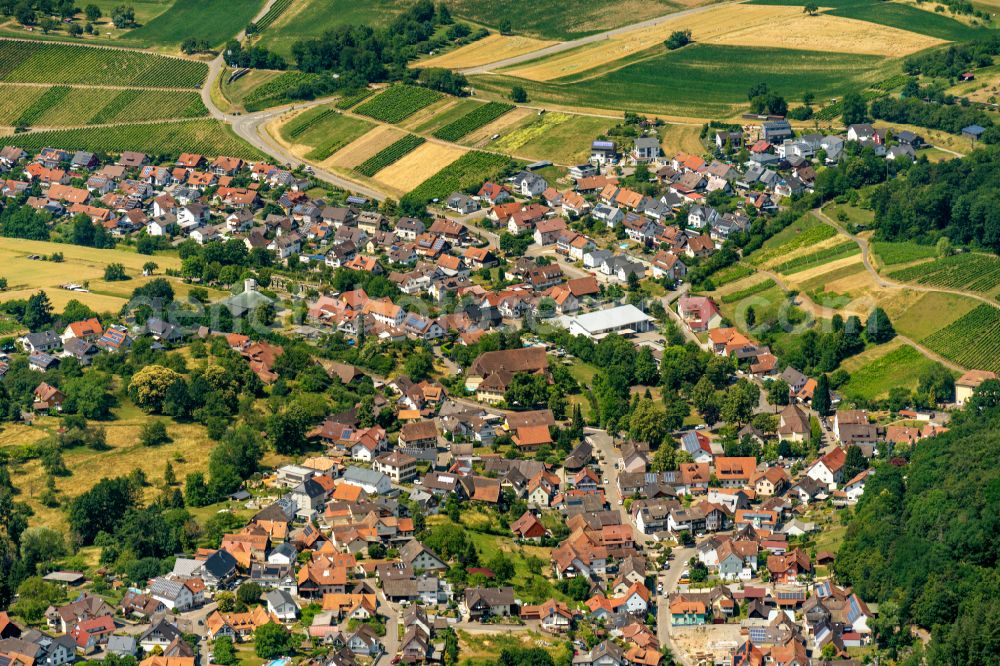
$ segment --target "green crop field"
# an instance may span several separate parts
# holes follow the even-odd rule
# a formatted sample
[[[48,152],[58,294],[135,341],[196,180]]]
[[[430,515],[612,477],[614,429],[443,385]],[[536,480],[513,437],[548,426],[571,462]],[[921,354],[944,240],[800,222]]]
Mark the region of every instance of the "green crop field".
[[[496,102],[490,102],[482,105],[434,132],[435,137],[449,141],[456,141],[473,131],[495,120],[515,108],[512,104]]]
[[[264,4],[264,0],[175,0],[170,9],[154,18],[146,24],[126,33],[123,38],[143,45],[168,46],[177,45],[187,37],[206,40],[211,44],[217,46],[232,38],[250,23]]]
[[[174,91],[133,89],[117,90],[94,88],[59,86],[48,87],[12,84],[0,84],[0,125],[27,127],[27,126],[54,127],[198,117],[208,114],[197,92],[181,90]]]
[[[818,218],[807,214],[767,240],[760,249],[754,252],[747,258],[748,262],[756,266],[782,257],[797,249],[813,245],[836,235],[836,230],[831,226],[821,222]]]
[[[308,146],[312,149],[305,155],[308,159],[322,161],[347,144],[364,134],[373,127],[373,124],[365,120],[341,114],[330,105],[326,105],[308,110],[284,126],[281,131],[283,137],[293,143]]]
[[[970,26],[941,14],[898,3],[884,2],[874,2],[870,0],[827,0],[820,5],[831,15],[861,20],[919,33],[950,41],[961,41],[983,36],[987,29]],[[751,4],[799,6],[803,3],[794,0],[750,0]]]
[[[368,116],[387,123],[397,123],[441,98],[442,93],[423,87],[407,85],[395,85],[380,94],[357,107],[354,111],[359,114]]]
[[[925,338],[922,342],[933,350],[967,368],[1000,372],[1000,335],[996,335],[1000,328],[1000,309],[984,304],[977,307],[956,321]]]
[[[717,288],[749,276],[755,272],[753,268],[743,264],[737,264],[724,269],[711,277],[711,281]]]
[[[526,124],[510,126],[501,132],[502,136],[496,142],[489,144],[491,148],[533,159],[547,159],[559,164],[571,165],[586,162],[590,154],[591,141],[597,136],[604,133],[613,122],[606,118],[551,112],[530,119]]]
[[[465,154],[423,182],[407,195],[419,201],[429,201],[435,198],[443,198],[454,192],[495,177],[507,168],[511,161],[506,156],[478,151],[472,151]]]
[[[850,359],[850,363],[844,365],[850,374],[850,380],[838,389],[849,399],[876,400],[887,396],[889,389],[896,387],[915,389],[922,373],[938,364],[925,356],[912,346],[903,344],[886,353],[880,346],[870,349]]]
[[[887,274],[890,278],[904,282],[912,281],[921,284],[988,293],[994,291],[1000,284],[1000,257],[977,253],[963,253],[920,264]]]
[[[394,163],[427,141],[422,137],[414,135],[407,135],[366,160],[356,167],[356,171],[364,176],[371,177],[381,170]]]
[[[848,240],[836,245],[803,255],[777,265],[773,267],[776,272],[786,274],[793,274],[819,266],[840,259],[860,253],[860,249],[854,241]]]
[[[205,63],[132,51],[50,43],[0,40],[0,81],[28,83],[88,84],[145,87],[198,88],[207,76],[207,67]]]
[[[127,150],[134,150],[148,153],[172,155],[184,152],[194,152],[212,156],[223,155],[242,157],[248,159],[259,159],[263,156],[251,146],[235,135],[229,126],[215,120],[199,119],[179,122],[169,122],[22,133],[9,137],[5,141],[29,151],[38,150],[47,146],[71,150],[83,150],[115,153]]]
[[[514,84],[523,86],[534,104],[554,104],[564,106],[622,110],[713,118],[730,115],[746,104],[747,87],[758,80],[766,80],[772,89],[789,99],[798,99],[809,90],[819,98],[834,97],[885,78],[885,70],[899,65],[878,56],[854,55],[809,51],[696,44],[673,52],[655,51],[655,55],[610,72],[598,69],[544,83],[500,75],[480,75],[469,78],[476,88],[501,96],[507,95]]]
[[[352,93],[342,95],[336,102],[335,105],[338,109],[346,110],[350,109],[369,97],[375,92],[373,89],[365,88]]]
[[[870,247],[883,265],[887,266],[907,263],[936,256],[936,247],[928,245],[922,245],[912,242],[873,242]]]

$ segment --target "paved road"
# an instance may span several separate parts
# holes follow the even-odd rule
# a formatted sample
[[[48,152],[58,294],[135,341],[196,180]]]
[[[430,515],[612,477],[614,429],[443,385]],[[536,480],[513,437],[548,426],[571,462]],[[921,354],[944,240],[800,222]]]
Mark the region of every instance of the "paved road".
[[[574,40],[558,43],[538,50],[470,68],[459,70],[464,74],[481,74],[488,73],[494,70],[510,66],[573,49],[584,45],[606,40],[618,35],[639,29],[655,26],[670,20],[703,12],[718,7],[718,4],[710,4],[705,6],[689,9],[631,24]],[[737,3],[723,3],[727,4],[739,4]]]
[[[673,556],[668,569],[660,573],[659,582],[663,584],[664,593],[659,595],[657,613],[657,638],[659,645],[667,647],[673,655],[675,660],[686,666],[690,666],[690,661],[686,654],[682,653],[672,641],[670,633],[669,595],[676,591],[679,578],[689,559],[696,554],[696,548],[676,548],[672,551]]]

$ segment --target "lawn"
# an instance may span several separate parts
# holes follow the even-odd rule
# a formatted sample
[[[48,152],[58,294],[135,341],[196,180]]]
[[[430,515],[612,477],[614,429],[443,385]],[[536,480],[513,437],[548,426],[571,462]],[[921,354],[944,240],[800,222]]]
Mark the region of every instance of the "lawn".
[[[914,242],[879,242],[871,243],[872,252],[878,259],[880,264],[884,266],[903,264],[934,257],[937,253],[936,248],[930,245],[921,245]]]
[[[501,75],[482,75],[470,77],[475,88],[500,96],[507,95],[513,85],[523,85],[534,104],[614,110],[619,113],[623,110],[702,118],[728,117],[745,106],[747,86],[762,78],[765,71],[770,86],[788,99],[800,99],[805,92],[811,92],[820,98],[837,96],[885,77],[887,71],[895,71],[898,65],[879,56],[840,54],[817,51],[697,44],[671,52],[653,49],[653,55],[611,72],[602,65],[593,70],[543,83]]]
[[[868,226],[872,224],[874,217],[873,211],[863,209],[859,207],[848,204],[843,204],[831,203],[824,208],[824,212],[827,216],[843,225],[864,226]]]
[[[838,389],[848,399],[858,399],[869,401],[885,398],[891,388],[900,387],[911,389],[916,389],[921,374],[938,364],[926,357],[913,347],[902,343],[889,344],[871,348],[845,361],[843,366],[851,375],[850,380]]]
[[[133,150],[154,154],[176,155],[182,152],[194,152],[211,156],[226,155],[254,160],[262,157],[258,151],[238,137],[228,125],[213,119],[197,119],[178,122],[108,126],[82,129],[57,130],[23,133],[7,139],[8,143],[30,151],[36,151],[46,147],[54,147],[69,150],[88,150],[92,152],[120,152],[126,150]]]
[[[122,38],[146,46],[175,46],[188,37],[206,40],[213,46],[217,46],[232,38],[250,23],[264,5],[264,0],[175,0],[170,9],[154,18],[147,23],[125,34]]]

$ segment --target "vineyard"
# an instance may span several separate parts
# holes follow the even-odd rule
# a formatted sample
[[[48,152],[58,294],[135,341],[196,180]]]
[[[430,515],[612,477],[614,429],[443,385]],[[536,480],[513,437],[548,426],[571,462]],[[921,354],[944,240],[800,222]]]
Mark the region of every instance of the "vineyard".
[[[777,284],[772,279],[768,279],[738,291],[727,294],[721,297],[721,302],[727,304],[737,302],[754,295],[769,290]]]
[[[60,127],[198,117],[208,114],[197,92],[182,90],[158,90],[138,89],[110,90],[101,88],[58,86],[46,87],[12,84],[0,84],[0,125],[20,127]]]
[[[775,259],[786,256],[793,250],[813,245],[834,236],[837,232],[830,226],[822,223],[812,216],[806,216],[769,239],[760,250],[753,252],[748,259],[749,263],[758,266]]]
[[[7,141],[28,151],[36,151],[48,146],[70,150],[82,150],[115,153],[130,150],[162,155],[174,155],[184,152],[194,152],[207,155],[226,155],[258,160],[262,155],[235,135],[229,126],[215,120],[201,119],[184,121],[78,129],[58,130],[23,133],[8,137]]]
[[[873,242],[872,249],[884,266],[914,262],[921,259],[931,258],[936,255],[936,247],[927,245],[921,245],[911,242]]]
[[[143,87],[198,88],[205,79],[208,69],[205,63],[139,52],[50,43],[0,40],[0,80],[11,82],[110,85]]]
[[[785,274],[791,274],[799,272],[825,264],[829,262],[859,253],[860,249],[854,241],[845,241],[845,242],[808,254],[800,256],[777,265],[772,269],[777,272]]]
[[[309,111],[295,118],[284,127],[281,134],[288,139],[295,139],[301,136],[313,127],[338,113],[333,109],[320,107],[312,111]]]
[[[364,176],[371,177],[381,170],[394,163],[427,141],[422,137],[411,135],[406,136],[369,158],[356,167],[356,171]]]
[[[946,327],[925,338],[922,342],[935,351],[965,367],[1000,372],[1000,335],[996,335],[1000,328],[1000,309],[987,305],[980,305]]]
[[[495,120],[515,108],[512,104],[497,102],[488,102],[434,132],[435,137],[448,141],[455,141]]]
[[[718,272],[711,277],[711,281],[715,288],[717,288],[749,276],[755,272],[753,268],[743,264],[737,264]]]
[[[262,31],[271,25],[292,4],[292,0],[277,0],[259,21],[256,22],[256,27],[258,32]]]
[[[367,116],[383,122],[392,123],[400,122],[411,115],[441,98],[442,93],[421,87],[408,85],[395,85],[355,109],[356,113]]]
[[[311,83],[319,79],[321,75],[294,71],[283,73],[255,88],[241,101],[247,112],[252,112],[291,101],[288,93],[305,84]]]
[[[366,87],[355,92],[343,95],[334,105],[339,109],[346,110],[355,106],[372,95],[375,91]]]
[[[374,125],[369,121],[340,113],[330,105],[326,105],[308,110],[294,118],[280,130],[283,137],[291,143],[309,147],[309,151],[305,153],[305,158],[316,161],[323,161],[340,149],[369,131]]]
[[[903,282],[914,281],[920,284],[949,288],[983,292],[990,292],[1000,285],[1000,258],[988,255],[975,253],[965,253],[942,258],[935,261],[924,263],[887,274],[891,278]]]
[[[452,192],[459,191],[488,179],[493,179],[509,168],[513,162],[505,156],[477,151],[473,151],[465,154],[423,182],[408,194],[408,197],[424,202],[445,197]]]

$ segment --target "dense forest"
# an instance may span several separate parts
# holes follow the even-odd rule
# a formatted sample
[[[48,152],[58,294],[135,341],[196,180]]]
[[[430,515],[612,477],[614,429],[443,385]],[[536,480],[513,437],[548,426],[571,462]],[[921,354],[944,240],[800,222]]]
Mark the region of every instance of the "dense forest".
[[[934,163],[919,161],[910,168],[904,177],[898,177],[875,188],[870,199],[875,211],[876,239],[894,241],[914,240],[932,242],[945,235],[955,244],[978,246],[1000,253],[1000,149],[989,147],[972,152],[963,158]]]
[[[1000,518],[1000,469],[995,462],[1000,454],[1000,381],[984,382],[963,413],[956,414],[948,433],[918,443],[907,463],[900,458],[877,466],[854,515],[836,562],[836,573],[865,599],[879,602],[879,614],[875,626],[879,646],[915,665],[924,657],[928,664],[992,664],[1000,653],[1000,573],[998,569]],[[908,629],[914,625],[930,631],[933,639],[925,650]]]

